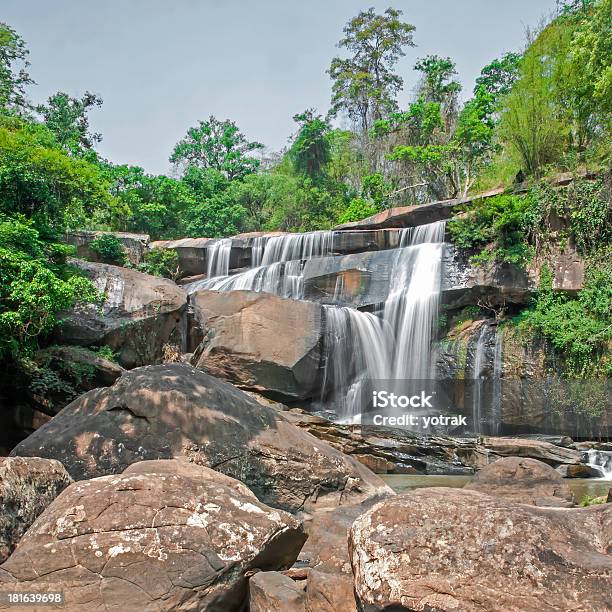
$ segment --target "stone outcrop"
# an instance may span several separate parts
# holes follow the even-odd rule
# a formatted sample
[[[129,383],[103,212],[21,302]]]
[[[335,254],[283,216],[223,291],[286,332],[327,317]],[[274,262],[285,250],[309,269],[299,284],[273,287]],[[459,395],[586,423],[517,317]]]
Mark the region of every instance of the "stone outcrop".
[[[194,365],[217,377],[226,379],[244,389],[255,390],[275,399],[292,400],[311,397],[319,392],[319,384],[322,338],[321,307],[311,302],[285,299],[267,294],[243,291],[226,292],[200,291],[193,294],[190,299],[195,315],[195,319],[202,331],[204,339],[196,353]]]
[[[173,611],[180,610],[237,610],[246,602],[248,574],[257,569],[272,570],[284,569],[293,563],[305,539],[300,522],[287,513],[269,508],[239,486],[228,485],[227,477],[200,466],[188,464],[178,470],[158,469],[160,462],[139,465],[136,471],[76,483],[67,488],[38,519],[23,538],[16,552],[0,568],[0,585],[11,590],[64,591],[68,611],[108,609]]]
[[[349,543],[355,590],[362,611],[401,609],[409,610],[535,612],[546,610],[584,610],[603,612],[610,608],[612,587],[611,535],[612,507],[607,504],[583,509],[541,508],[512,502],[474,491],[442,488],[416,490],[384,500],[359,517],[350,530]]]
[[[34,457],[5,457],[0,459],[0,563],[6,560],[28,528],[45,509],[72,481],[65,469],[59,461]]]
[[[157,362],[161,359],[164,344],[181,344],[181,326],[187,301],[186,293],[170,280],[152,276],[126,268],[103,264],[72,261],[89,276],[99,292],[105,296],[102,305],[90,304],[78,307],[67,313],[57,333],[59,342],[84,346],[99,346],[106,345],[116,351],[118,360],[122,366],[130,368]]]
[[[448,309],[457,309],[467,306],[481,303],[486,306],[501,306],[511,304],[525,304],[530,298],[535,287],[527,273],[519,267],[509,263],[489,262],[478,265],[470,263],[469,254],[456,248],[448,243],[444,250],[441,300]]]
[[[279,572],[258,572],[249,579],[249,612],[305,612],[305,594],[303,588],[292,579]]]
[[[140,234],[120,232],[114,232],[92,231],[81,230],[68,232],[65,237],[67,243],[75,247],[77,257],[89,260],[93,262],[103,263],[99,253],[93,250],[90,246],[92,241],[103,235],[112,235],[116,237],[122,245],[129,263],[135,266],[139,265],[143,261],[145,253],[149,246],[150,237],[146,234]]]
[[[560,507],[572,507],[575,501],[572,491],[557,471],[549,465],[535,459],[515,457],[506,457],[486,466],[476,473],[472,481],[465,486],[465,490],[474,490],[489,494],[495,497],[537,506]]]
[[[581,454],[577,450],[552,444],[549,442],[526,438],[517,438],[485,437],[482,441],[482,446],[487,450],[498,456],[530,457],[544,462],[555,467],[562,464],[577,464],[581,463]]]
[[[489,192],[472,197],[452,199],[409,206],[391,208],[359,221],[347,223],[338,226],[334,229],[370,229],[411,227],[449,219],[464,205],[474,200],[497,195],[503,193],[503,189],[497,189]]]
[[[13,450],[13,456],[40,456],[59,459],[74,479],[79,480],[121,472],[130,464],[147,459],[187,458],[241,480],[266,504],[292,511],[331,507],[360,501],[371,496],[388,493],[390,489],[363,465],[291,424],[278,411],[260,404],[232,385],[186,365],[176,363],[127,371],[112,387],[90,391],[72,403]]]

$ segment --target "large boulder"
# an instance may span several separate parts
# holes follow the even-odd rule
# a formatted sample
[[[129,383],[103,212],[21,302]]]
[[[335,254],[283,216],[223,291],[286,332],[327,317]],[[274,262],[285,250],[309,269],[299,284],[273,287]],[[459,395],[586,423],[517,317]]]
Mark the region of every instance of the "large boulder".
[[[249,581],[249,612],[305,612],[305,594],[303,588],[289,577],[279,572],[257,572]]]
[[[588,610],[594,612],[609,610],[612,603],[612,507],[606,504],[583,509],[540,508],[493,497],[480,492],[445,488],[425,488],[389,498],[378,504],[357,519],[351,528],[349,543],[356,595],[364,612],[383,610],[537,612],[544,610]]]
[[[465,486],[465,489],[478,491],[520,503],[524,503],[537,506],[572,507],[575,500],[572,492],[559,473],[554,468],[536,459],[517,457],[509,457],[500,459],[477,472],[473,480]]]
[[[23,535],[33,522],[72,480],[60,462],[55,460],[35,457],[5,457],[0,459],[0,563],[4,561],[11,553]]]
[[[482,446],[494,454],[498,456],[530,457],[544,462],[555,467],[564,464],[580,464],[582,459],[580,451],[560,446],[541,440],[527,438],[485,437],[482,441]]]
[[[104,295],[103,305],[90,304],[78,307],[68,313],[57,333],[60,342],[84,346],[108,346],[117,352],[118,360],[122,366],[129,368],[157,362],[161,359],[164,344],[181,344],[181,325],[187,301],[186,293],[170,280],[152,276],[128,268],[96,263],[74,261],[90,278],[100,293]]]
[[[91,248],[91,243],[96,239],[104,235],[111,235],[117,238],[123,247],[127,259],[132,265],[137,266],[143,261],[144,255],[148,248],[150,237],[146,234],[140,234],[120,232],[110,232],[81,230],[68,232],[65,237],[67,243],[75,247],[77,256],[81,258],[100,263],[102,262],[100,254]]]
[[[238,610],[246,602],[248,574],[256,569],[269,570],[283,569],[291,565],[305,539],[300,522],[287,513],[269,508],[240,486],[229,483],[227,477],[209,469],[192,464],[160,470],[160,462],[146,462],[133,471],[76,483],[67,488],[38,519],[23,538],[17,550],[0,568],[0,585],[15,591],[64,591],[67,610]]]
[[[258,391],[274,399],[293,400],[311,397],[319,391],[319,380],[322,340],[321,307],[311,302],[287,299],[267,294],[245,291],[222,292],[214,291],[198,291],[190,297],[196,319],[204,334],[204,340],[196,353],[195,366],[217,377],[224,378],[244,389]]]
[[[147,459],[186,457],[243,481],[264,503],[292,511],[328,507],[357,502],[374,495],[388,493],[390,489],[376,476],[358,462],[292,425],[277,410],[260,404],[230,384],[186,365],[176,363],[141,368],[126,372],[112,387],[90,391],[66,407],[55,417],[18,445],[11,453],[16,456],[40,456],[60,459],[76,481],[121,472],[130,464]]]

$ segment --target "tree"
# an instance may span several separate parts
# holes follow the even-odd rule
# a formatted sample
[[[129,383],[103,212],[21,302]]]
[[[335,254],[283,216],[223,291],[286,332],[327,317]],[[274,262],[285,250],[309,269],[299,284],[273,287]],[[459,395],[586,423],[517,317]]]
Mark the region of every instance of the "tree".
[[[87,92],[80,98],[73,98],[63,92],[59,92],[48,98],[47,105],[37,105],[36,110],[43,118],[46,125],[56,137],[60,145],[67,151],[73,154],[81,154],[86,151],[93,149],[94,145],[102,140],[101,134],[89,132],[89,111],[96,107],[101,107],[103,102],[102,98],[95,94]]]
[[[403,79],[392,71],[400,57],[405,56],[405,46],[414,46],[413,37],[414,26],[400,20],[403,11],[389,8],[381,15],[377,15],[372,7],[351,19],[344,29],[344,37],[338,45],[350,52],[351,56],[345,59],[337,57],[333,58],[328,72],[333,82],[331,116],[343,111],[366,133],[374,121],[381,119],[396,108],[395,96],[403,84]]]
[[[299,130],[289,151],[289,156],[296,172],[304,174],[315,180],[321,177],[325,167],[331,159],[330,126],[320,115],[316,115],[314,109],[308,109],[303,113],[296,115],[292,118],[300,125]]]
[[[27,71],[29,64],[27,57],[29,53],[22,38],[8,25],[0,22],[0,112],[13,112],[17,114],[23,114],[29,107],[25,92],[25,87],[34,83]]]
[[[260,160],[247,154],[263,148],[261,143],[248,141],[238,128],[235,123],[229,120],[220,121],[211,115],[207,121],[199,121],[197,126],[189,129],[186,137],[177,143],[170,157],[170,161],[175,165],[194,166],[199,168],[216,170],[226,176],[228,180],[241,179],[253,172],[260,166]]]
[[[436,55],[429,55],[424,58],[420,58],[413,68],[423,74],[422,81],[419,88],[419,95],[427,102],[433,102],[439,104],[441,113],[448,133],[451,130],[457,114],[458,104],[458,97],[461,90],[461,83],[451,78],[457,74],[455,64],[449,57],[443,58]]]

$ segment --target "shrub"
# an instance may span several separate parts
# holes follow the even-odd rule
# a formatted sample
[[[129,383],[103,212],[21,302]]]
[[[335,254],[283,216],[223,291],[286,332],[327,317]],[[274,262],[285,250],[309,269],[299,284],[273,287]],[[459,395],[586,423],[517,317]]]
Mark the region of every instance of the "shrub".
[[[179,271],[179,264],[178,255],[176,251],[172,249],[155,248],[145,253],[144,258],[144,262],[138,266],[139,270],[148,274],[169,278],[174,280],[178,277]]]
[[[121,241],[114,234],[101,234],[90,243],[90,249],[99,255],[103,263],[124,266],[127,262],[127,258],[125,249]]]

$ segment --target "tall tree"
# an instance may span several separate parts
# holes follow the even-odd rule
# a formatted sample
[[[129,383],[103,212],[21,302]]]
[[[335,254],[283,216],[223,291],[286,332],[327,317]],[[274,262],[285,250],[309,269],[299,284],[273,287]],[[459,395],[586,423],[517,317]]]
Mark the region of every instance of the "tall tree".
[[[403,84],[403,79],[392,71],[400,57],[405,56],[405,47],[414,46],[413,37],[414,26],[401,20],[402,11],[389,8],[382,15],[376,14],[374,9],[370,8],[351,19],[344,29],[344,37],[337,45],[351,53],[349,58],[333,57],[328,73],[333,81],[331,115],[344,111],[366,133],[374,121],[382,119],[391,111],[396,109],[395,97]]]
[[[447,133],[451,130],[454,125],[458,110],[458,99],[461,88],[460,83],[452,78],[457,74],[455,63],[448,57],[443,58],[436,55],[430,55],[419,59],[413,68],[423,74],[418,94],[427,102],[433,102],[439,104]]]
[[[302,113],[296,115],[292,118],[299,124],[299,129],[289,152],[289,157],[295,170],[314,179],[319,179],[331,158],[330,125],[311,108]]]
[[[103,102],[102,98],[95,94],[87,92],[80,98],[74,98],[63,92],[59,92],[48,98],[47,103],[36,107],[36,111],[42,116],[46,125],[56,137],[60,145],[67,151],[73,154],[79,154],[91,149],[102,140],[101,134],[90,132],[88,112],[94,108],[101,106]]]
[[[23,39],[7,24],[0,22],[0,111],[23,114],[29,107],[25,92],[25,87],[34,83],[27,71],[29,64],[27,57],[29,53]]]
[[[177,166],[193,166],[205,169],[211,169],[219,171],[229,180],[240,179],[256,170],[260,164],[260,160],[248,154],[264,147],[262,143],[248,141],[233,121],[228,120],[220,121],[211,115],[207,121],[199,121],[197,127],[193,127],[188,130],[186,137],[177,143],[170,157],[170,161]]]

